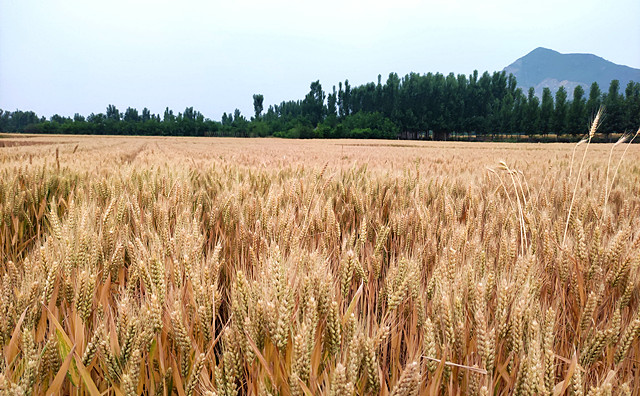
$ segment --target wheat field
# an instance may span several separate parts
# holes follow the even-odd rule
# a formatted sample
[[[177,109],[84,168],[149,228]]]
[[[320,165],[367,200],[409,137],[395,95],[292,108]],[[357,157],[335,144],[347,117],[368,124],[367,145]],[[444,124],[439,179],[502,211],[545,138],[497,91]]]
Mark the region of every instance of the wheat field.
[[[621,144],[518,144],[376,141],[302,141],[255,139],[3,136],[0,151],[0,390],[1,394],[148,395],[576,395],[630,395],[640,393],[640,146]]]

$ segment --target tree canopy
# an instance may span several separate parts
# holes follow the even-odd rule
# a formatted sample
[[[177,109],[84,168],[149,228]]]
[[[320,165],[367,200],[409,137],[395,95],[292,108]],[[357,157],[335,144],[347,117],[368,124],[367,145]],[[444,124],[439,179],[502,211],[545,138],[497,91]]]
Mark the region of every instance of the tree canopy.
[[[504,72],[482,73],[475,71],[469,75],[430,73],[425,74],[411,73],[401,77],[391,72],[384,83],[380,74],[376,81],[353,87],[348,80],[339,83],[327,94],[319,80],[312,82],[303,100],[289,100],[264,108],[265,97],[261,94],[253,95],[254,116],[248,119],[238,110],[223,113],[220,121],[209,120],[191,106],[176,114],[167,107],[161,117],[145,108],[140,112],[130,106],[122,112],[113,104],[108,105],[104,113],[81,115],[76,113],[73,118],[56,115],[46,119],[30,111],[0,111],[0,132],[187,136],[272,136],[298,138],[355,138],[416,139],[421,138],[446,139],[452,135],[486,139],[507,135],[545,136],[551,134],[579,137],[585,133],[590,120],[601,105],[606,107],[606,115],[600,131],[606,135],[625,132],[640,125],[640,83],[631,81],[622,87],[619,81],[613,79],[607,92],[603,93],[594,81],[587,96],[582,86],[576,87],[570,96],[563,86],[554,95],[545,87],[540,100],[532,87],[525,92],[517,86],[515,77]]]

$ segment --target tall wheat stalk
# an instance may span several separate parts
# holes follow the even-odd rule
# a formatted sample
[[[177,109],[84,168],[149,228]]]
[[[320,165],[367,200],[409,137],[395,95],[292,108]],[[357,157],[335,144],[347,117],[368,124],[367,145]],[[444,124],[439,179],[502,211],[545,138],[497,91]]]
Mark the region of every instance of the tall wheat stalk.
[[[573,208],[573,206],[577,191],[586,156],[590,143],[598,128],[600,119],[603,113],[603,109],[601,107],[596,114],[590,128],[586,144],[582,159],[578,172],[568,212],[563,236],[562,243],[562,247],[565,248],[566,239],[569,223]]]
[[[629,147],[633,142],[640,132],[640,127],[636,132],[630,139],[628,135],[623,135],[613,147],[612,147],[607,167],[607,178],[604,204],[603,205],[603,213],[602,217],[604,222],[607,213],[606,209],[609,197],[612,190],[615,179],[618,173],[619,168],[626,153]],[[611,154],[615,146],[619,144],[623,144],[628,139],[628,143],[626,146],[624,151],[619,159],[615,169],[613,173],[612,179],[610,185],[608,181],[609,177],[609,166],[611,159]]]

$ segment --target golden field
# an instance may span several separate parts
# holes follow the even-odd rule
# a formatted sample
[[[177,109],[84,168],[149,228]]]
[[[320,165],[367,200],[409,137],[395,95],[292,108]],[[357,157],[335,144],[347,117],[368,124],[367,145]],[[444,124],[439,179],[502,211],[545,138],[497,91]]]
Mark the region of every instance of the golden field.
[[[640,146],[622,144],[516,144],[390,141],[319,141],[213,138],[148,138],[4,135],[0,140],[0,394],[161,395],[406,395],[429,394],[492,395],[630,395],[640,393]]]

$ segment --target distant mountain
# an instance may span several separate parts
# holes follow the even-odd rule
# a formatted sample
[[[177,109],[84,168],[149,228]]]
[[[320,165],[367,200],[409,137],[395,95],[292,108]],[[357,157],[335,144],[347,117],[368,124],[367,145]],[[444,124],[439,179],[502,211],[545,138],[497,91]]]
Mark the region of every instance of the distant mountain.
[[[507,74],[511,73],[516,77],[518,86],[526,93],[530,87],[535,87],[536,96],[541,97],[543,88],[549,87],[554,95],[560,86],[564,86],[567,91],[569,99],[572,99],[573,91],[577,85],[582,85],[585,90],[585,94],[588,95],[590,87],[594,81],[598,83],[602,92],[607,92],[611,81],[615,79],[620,80],[620,92],[624,90],[629,81],[640,82],[640,70],[626,66],[615,64],[593,54],[562,54],[553,50],[539,47],[503,69]]]

